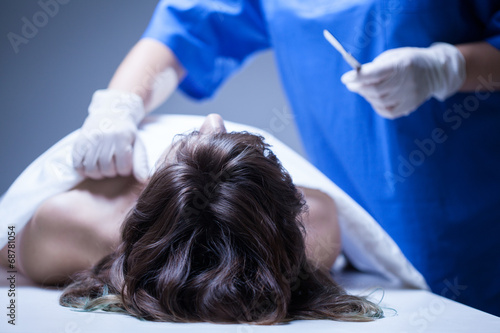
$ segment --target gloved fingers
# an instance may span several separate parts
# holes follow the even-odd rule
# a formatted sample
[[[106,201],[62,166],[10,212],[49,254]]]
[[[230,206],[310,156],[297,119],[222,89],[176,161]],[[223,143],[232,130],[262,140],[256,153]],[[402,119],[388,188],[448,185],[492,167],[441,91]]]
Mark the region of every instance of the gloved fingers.
[[[359,91],[363,89],[364,85],[361,83],[356,81],[352,81],[352,82],[345,83],[346,88],[352,92],[358,93]]]
[[[358,71],[352,70],[342,75],[341,80],[345,85],[358,83],[364,85],[372,84],[376,84],[384,81],[393,75],[394,75],[394,68],[391,64],[371,62],[371,63],[364,64],[362,68]]]
[[[399,116],[394,113],[394,109],[398,106],[397,105],[377,104],[371,104],[373,109],[381,116],[388,119],[395,119],[399,117]]]
[[[357,93],[362,94],[366,98],[383,99],[395,92],[399,92],[403,84],[401,77],[396,75],[392,75],[384,79],[384,80],[377,83],[369,84],[349,84],[348,89],[352,91],[356,90]],[[354,87],[351,86],[354,85]]]
[[[95,179],[102,179],[103,177],[99,169],[98,162],[98,157],[100,152],[100,148],[99,146],[95,148],[97,149],[92,150],[88,150],[83,160],[83,175],[90,178]]]
[[[401,83],[400,89],[395,89],[391,91],[385,96],[379,100],[378,105],[379,107],[382,106],[388,111],[392,113],[393,119],[399,117],[409,114],[417,109],[425,100],[425,98],[418,95],[409,93],[408,86]]]
[[[371,86],[364,86],[360,87],[357,91],[351,90],[357,93],[366,99],[368,102],[373,103],[380,102],[384,102],[391,93],[390,89],[380,88],[375,86],[369,85]]]
[[[133,172],[134,176],[139,182],[144,183],[148,180],[149,176],[149,167],[146,150],[144,145],[142,141],[139,137],[136,137],[133,150]]]
[[[72,152],[72,157],[73,167],[81,174],[83,174],[84,167],[83,166],[83,161],[88,148],[88,143],[86,140],[84,141],[76,139]]]
[[[375,85],[358,85],[355,92],[364,98],[373,108],[378,114],[385,118],[394,119],[400,116],[400,114],[394,112],[399,107],[402,102],[401,99],[406,97],[400,92],[400,86],[394,87],[392,83],[383,82]]]
[[[372,104],[372,106],[376,112],[385,118],[391,119],[395,119],[400,117],[407,116],[417,109],[418,107],[413,104],[408,102],[404,100],[396,101],[395,100],[394,104]]]
[[[386,118],[391,119],[395,119],[404,115],[408,114],[411,110],[407,110],[404,105],[408,105],[408,96],[398,89],[394,89],[385,95],[375,99],[369,99],[373,107],[377,113]]]
[[[90,166],[91,160],[95,159],[94,166],[97,161],[97,157],[96,152],[99,148],[99,143],[102,138],[102,132],[98,130],[87,130],[81,129],[79,135],[75,141],[72,153],[73,164],[75,169],[82,175],[87,176],[87,168],[94,169]]]
[[[364,98],[367,102],[371,104],[373,108],[377,111],[384,110],[378,113],[387,118],[392,117],[392,116],[384,112],[390,112],[393,106],[399,102],[387,97],[391,96],[387,93],[383,95],[379,95],[379,94],[370,90],[366,90],[362,89],[357,93]]]
[[[408,115],[417,109],[425,100],[402,100],[399,104],[394,107],[393,112],[395,114],[399,117]]]
[[[380,83],[371,85],[364,85],[356,92],[364,97],[374,108],[376,111],[384,117],[392,119],[396,118],[402,115],[399,108],[404,104],[413,99],[414,98],[404,91],[407,91],[408,82],[405,83],[404,76],[396,75]]]
[[[94,179],[101,179],[102,177],[99,171],[97,164],[97,155],[94,151],[98,148],[92,147],[91,143],[87,140],[76,141],[73,150],[72,158],[73,160],[73,165],[76,171],[84,177],[88,177]]]
[[[118,142],[119,146],[116,151],[115,157],[116,169],[118,175],[123,176],[128,176],[132,173],[133,165],[133,148],[131,143]]]
[[[114,157],[115,153],[115,147],[113,143],[108,143],[103,146],[99,155],[98,160],[99,170],[102,176],[110,178],[117,176],[117,170]]]

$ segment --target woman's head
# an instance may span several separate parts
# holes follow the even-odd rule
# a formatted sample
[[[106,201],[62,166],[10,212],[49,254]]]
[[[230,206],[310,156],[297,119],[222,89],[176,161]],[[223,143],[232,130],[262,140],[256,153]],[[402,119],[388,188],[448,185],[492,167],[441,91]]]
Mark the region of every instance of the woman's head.
[[[102,260],[92,270],[81,273],[61,296],[61,304],[88,308],[121,309],[137,317],[155,321],[212,322],[253,322],[267,324],[298,318],[362,319],[367,315],[379,314],[378,309],[361,299],[348,295],[326,275],[312,268],[305,256],[304,233],[301,221],[304,203],[291,178],[261,137],[246,133],[226,133],[225,128],[216,121],[180,139],[173,144],[165,159],[152,177],[125,221],[122,230],[122,242],[116,251]]]

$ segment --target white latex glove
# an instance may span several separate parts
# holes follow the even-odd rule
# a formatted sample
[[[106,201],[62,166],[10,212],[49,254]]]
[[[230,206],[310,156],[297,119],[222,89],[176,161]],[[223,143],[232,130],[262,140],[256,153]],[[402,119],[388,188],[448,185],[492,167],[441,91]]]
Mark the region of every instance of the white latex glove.
[[[392,49],[382,53],[370,63],[364,64],[359,72],[351,71],[344,74],[341,79],[348,89],[361,95],[370,103],[377,113],[386,118],[392,119],[407,115],[415,110],[432,96],[442,101],[459,90],[465,79],[465,60],[462,54],[455,46],[444,43],[436,43],[427,48],[408,47]]]
[[[146,154],[143,145],[136,141],[137,126],[144,117],[145,113],[142,99],[136,94],[107,89],[99,90],[94,93],[88,109],[89,113],[82,127],[73,149],[73,164],[76,170],[85,176],[95,179],[101,179],[105,177],[126,176],[133,174],[140,181],[144,181],[148,175]]]

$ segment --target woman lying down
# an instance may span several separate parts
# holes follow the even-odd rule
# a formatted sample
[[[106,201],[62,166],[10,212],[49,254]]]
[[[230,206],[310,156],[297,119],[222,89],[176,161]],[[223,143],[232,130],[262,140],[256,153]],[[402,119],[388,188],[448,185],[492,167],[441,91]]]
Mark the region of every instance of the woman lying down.
[[[335,204],[331,198],[321,191],[295,186],[289,174],[261,137],[245,132],[227,132],[220,116],[213,114],[208,116],[199,130],[176,138],[159,159],[154,173],[146,183],[139,183],[133,177],[98,180],[86,179],[68,191],[50,197],[40,205],[19,236],[17,266],[24,274],[35,282],[48,285],[67,285],[60,298],[60,305],[88,310],[101,310],[123,312],[139,318],[156,321],[272,324],[295,319],[326,319],[350,321],[364,321],[382,317],[382,311],[378,306],[361,297],[349,295],[331,277],[329,272],[340,250],[340,237]],[[1,255],[3,265],[7,265],[6,246]]]

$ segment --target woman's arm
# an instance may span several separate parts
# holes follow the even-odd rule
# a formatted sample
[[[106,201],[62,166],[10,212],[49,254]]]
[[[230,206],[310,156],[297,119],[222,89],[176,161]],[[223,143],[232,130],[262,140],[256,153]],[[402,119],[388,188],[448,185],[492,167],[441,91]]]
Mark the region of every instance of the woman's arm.
[[[465,58],[466,64],[466,78],[460,90],[461,91],[481,91],[490,90],[488,91],[500,90],[500,51],[485,41],[465,44],[457,45],[456,46]]]
[[[341,244],[340,231],[336,206],[332,198],[328,195],[318,190],[302,187],[298,187],[303,194],[309,210],[303,215],[303,221],[306,231],[305,244],[306,242],[306,254],[310,262],[317,267],[326,271],[330,270],[341,250]]]
[[[161,42],[148,38],[143,38],[130,51],[120,65],[111,80],[109,84],[108,88],[137,94],[142,98],[146,111],[151,111],[164,102],[177,87],[178,83],[185,77],[185,71],[173,52]]]

